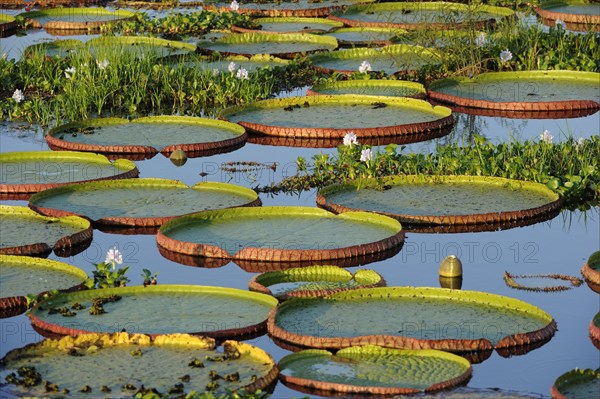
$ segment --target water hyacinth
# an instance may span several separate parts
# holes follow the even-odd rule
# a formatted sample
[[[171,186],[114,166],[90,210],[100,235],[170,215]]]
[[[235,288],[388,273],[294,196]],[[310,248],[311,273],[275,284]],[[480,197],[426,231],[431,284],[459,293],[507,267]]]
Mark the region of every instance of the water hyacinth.
[[[107,253],[105,261],[106,264],[111,264],[112,266],[113,271],[118,263],[119,265],[123,263],[123,259],[122,255],[116,246],[108,250]]]
[[[109,63],[110,62],[106,59],[102,59],[104,60],[98,60],[96,61],[99,69],[102,70],[106,69],[108,67]]]
[[[74,67],[70,67],[66,69],[65,68],[64,74],[65,72],[65,77],[69,79],[75,74],[76,70],[76,68]]]
[[[500,59],[502,63],[505,63],[511,60],[513,55],[512,54],[509,49],[506,49],[500,52]]]
[[[576,150],[579,150],[582,145],[584,144],[585,140],[585,138],[581,137],[575,142],[575,146]]]
[[[232,73],[236,70],[236,64],[234,62],[230,62],[228,66],[228,70],[231,74]]]
[[[231,12],[232,11],[237,12],[239,9],[239,3],[235,0],[233,0],[230,5]]]
[[[366,148],[361,151],[360,161],[369,163],[373,158],[373,154],[371,149],[370,148]]]
[[[218,76],[220,72],[218,68],[213,68],[212,72],[212,76],[214,77]]]
[[[246,69],[242,67],[243,68],[238,69],[236,76],[239,79],[247,80],[249,79],[249,75],[247,70]]]
[[[363,61],[360,65],[358,69],[359,73],[365,73],[373,70],[369,62],[365,61]]]
[[[542,134],[540,136],[540,140],[543,142],[548,144],[552,144],[553,140],[553,136],[552,135],[548,130],[544,130]]]
[[[355,133],[353,132],[349,132],[344,136],[343,141],[344,146],[347,146],[358,145],[357,137]]]
[[[482,32],[476,37],[475,41],[476,45],[481,48],[482,47],[486,45],[488,41],[487,40],[486,34],[483,32]]]
[[[19,89],[15,89],[14,94],[13,92],[12,98],[17,104],[21,102],[25,99],[23,92]]]

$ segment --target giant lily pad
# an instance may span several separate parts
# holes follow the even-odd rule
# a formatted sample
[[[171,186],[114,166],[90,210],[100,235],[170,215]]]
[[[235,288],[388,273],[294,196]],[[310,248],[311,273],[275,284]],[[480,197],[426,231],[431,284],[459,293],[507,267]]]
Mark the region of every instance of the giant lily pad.
[[[312,266],[267,272],[253,277],[249,284],[250,290],[260,292],[277,297],[278,299],[283,300],[293,297],[320,296],[351,289],[381,286],[385,286],[385,279],[375,271],[367,269],[362,269],[353,274],[346,270],[336,266],[325,265],[321,266]]]
[[[586,263],[582,268],[581,272],[585,279],[589,287],[595,292],[600,293],[600,251],[596,251],[591,255]]]
[[[316,69],[328,72],[335,71],[344,74],[350,74],[358,72],[361,65],[365,60],[370,63],[372,71],[384,72],[389,75],[400,73],[400,74],[410,72],[426,65],[434,65],[440,63],[440,57],[436,50],[413,45],[399,44],[386,46],[381,48],[360,48],[348,49],[325,53],[320,53],[309,56],[310,61]]]
[[[58,218],[42,216],[25,207],[0,205],[0,245],[0,254],[13,255],[21,255],[46,257],[54,250],[58,256],[67,256],[81,251],[91,243],[93,233],[90,223],[85,219],[75,216],[70,216]]]
[[[222,348],[217,348],[213,339],[182,334],[174,334],[153,338],[140,334],[123,333],[109,334],[86,334],[73,338],[49,339],[11,351],[2,360],[1,371],[13,382],[0,386],[0,394],[12,396],[33,395],[41,397],[78,397],[95,398],[136,396],[134,392],[153,389],[159,392],[184,395],[191,390],[213,392],[219,396],[229,390],[242,388],[250,392],[267,387],[276,379],[278,370],[271,357],[261,349],[248,344],[234,341],[225,341]],[[32,386],[19,386],[24,369],[40,379],[31,378]]]
[[[372,2],[374,0],[324,0],[320,1],[308,0],[288,0],[277,2],[245,2],[240,5],[238,12],[257,16],[280,17],[324,17],[328,15],[333,11],[342,9],[347,6],[362,3]],[[205,5],[204,9],[209,10],[230,11],[230,2],[220,2],[215,5]]]
[[[27,306],[26,294],[40,294],[53,289],[64,290],[79,289],[88,276],[83,270],[65,263],[44,259],[20,256],[0,255],[0,317],[7,317],[16,315],[25,311]]]
[[[593,370],[591,369],[573,369],[558,377],[552,387],[551,392],[553,399],[589,399],[600,397],[600,369]]]
[[[328,95],[341,94],[374,95],[383,96],[403,97],[426,98],[426,91],[423,85],[415,82],[396,80],[385,80],[369,79],[367,80],[347,80],[323,83],[315,85],[310,89],[307,90],[307,95],[324,94]]]
[[[118,160],[112,163],[105,157],[101,155],[66,151],[60,153],[49,151],[35,151],[31,152],[12,152],[0,154],[0,199],[28,199],[31,194],[47,189],[66,184],[92,180],[116,179],[138,177],[139,171],[133,162],[123,159]]]
[[[407,31],[402,29],[379,27],[354,27],[350,28],[342,28],[326,34],[335,37],[338,41],[340,47],[374,47],[391,45],[397,36],[405,34]]]
[[[14,17],[9,15],[4,14],[0,14],[0,38],[10,36],[16,32],[18,26],[16,21]]]
[[[573,71],[527,71],[525,72],[498,72],[486,73],[470,78],[449,78],[436,81],[429,88],[428,93],[432,99],[466,107],[495,110],[500,111],[547,111],[559,112],[565,110],[583,109],[595,112],[600,109],[600,94],[597,89],[600,82],[600,73]]]
[[[64,57],[84,47],[85,46],[82,41],[73,39],[68,39],[64,40],[56,40],[49,42],[36,43],[26,47],[23,53],[25,57],[29,57],[35,54],[42,54],[48,57]]]
[[[214,59],[211,57],[194,54],[193,55],[181,56],[175,57],[171,65],[184,68],[196,68],[210,71],[216,74],[215,70],[219,73],[234,73],[241,68],[245,69],[249,72],[254,72],[260,69],[267,68],[271,69],[277,67],[284,67],[288,65],[290,61],[264,54],[260,54],[249,57],[243,56],[231,56]]]
[[[367,288],[342,292],[319,298],[291,298],[269,314],[268,326],[269,334],[280,340],[304,347],[330,349],[366,344],[405,349],[437,349],[455,352],[464,352],[508,348],[548,340],[556,330],[556,323],[549,314],[534,306],[516,299],[482,292],[423,287],[392,287],[388,288]]]
[[[324,350],[306,350],[286,356],[279,361],[280,379],[291,387],[302,386],[324,391],[341,393],[381,395],[431,392],[455,386],[465,382],[470,378],[472,371],[470,363],[460,356],[437,350],[404,350],[385,348],[378,346],[356,346],[340,350],[334,355]]]
[[[368,179],[350,183],[329,186],[319,191],[317,204],[325,209],[341,212],[356,210],[377,212],[410,224],[435,224],[439,225],[458,224],[476,224],[485,223],[498,224],[519,220],[525,221],[553,211],[560,208],[562,200],[543,184],[493,177],[467,176],[438,176],[408,175],[387,177],[380,179]]]
[[[30,22],[33,28],[43,28],[48,31],[57,30],[78,30],[95,31],[99,30],[101,26],[111,22],[132,18],[136,13],[124,10],[111,10],[100,8],[48,8],[46,9],[23,13],[19,15]]]
[[[600,310],[593,318],[590,322],[589,329],[589,331],[590,337],[594,345],[599,349],[600,349]]]
[[[113,54],[128,53],[140,58],[147,57],[163,57],[181,54],[193,53],[196,49],[196,45],[184,42],[168,40],[154,37],[138,36],[111,36],[109,37],[99,37],[89,40],[86,45],[92,53],[96,54],[96,59],[101,59]]]
[[[160,285],[144,287],[124,287],[84,291],[54,296],[40,303],[31,310],[30,317],[34,326],[42,331],[63,335],[74,335],[90,332],[117,332],[123,329],[129,332],[148,334],[152,336],[175,333],[190,333],[222,338],[255,335],[263,333],[268,312],[277,305],[277,300],[270,296],[232,288],[184,285]],[[87,308],[73,311],[69,318],[64,316],[63,308],[71,309],[77,302]],[[100,301],[105,303],[99,306],[92,305]]]
[[[354,132],[357,137],[393,137],[404,138],[413,142],[421,140],[423,135],[445,134],[447,127],[454,124],[450,109],[443,107],[434,107],[425,101],[409,98],[398,98],[378,96],[349,95],[329,95],[280,98],[260,101],[244,106],[228,108],[222,112],[221,116],[252,131],[266,135],[293,138],[312,138],[316,139],[335,138],[341,139],[349,132]]]
[[[250,56],[258,54],[267,54],[278,57],[285,58],[292,58],[298,54],[306,54],[324,50],[334,50],[338,45],[336,39],[332,37],[299,33],[278,34],[280,33],[242,33],[228,35],[213,42],[199,43],[198,47],[201,52],[208,53],[216,52],[227,55],[239,55]]]
[[[244,145],[247,136],[243,128],[234,124],[211,119],[179,116],[156,116],[140,118],[132,121],[120,118],[108,118],[94,119],[66,124],[52,129],[45,138],[52,149],[62,149],[110,154],[141,156],[149,158],[160,152],[167,157],[178,148],[185,151],[189,157],[219,153],[231,151]]]
[[[554,26],[558,20],[563,21],[566,25],[568,29],[586,32],[590,30],[600,31],[600,7],[597,1],[583,0],[551,0],[543,2],[534,8],[536,13],[541,17],[544,23],[550,26]]]
[[[144,178],[84,183],[64,186],[44,191],[31,197],[29,206],[39,213],[50,216],[78,215],[89,219],[96,225],[127,226],[159,226],[168,220],[185,214],[207,210],[241,206],[260,206],[261,202],[254,190],[226,183],[210,182],[202,182],[190,187],[176,180],[153,178]]]
[[[464,28],[473,24],[477,27],[483,27],[503,18],[514,16],[514,11],[508,8],[483,5],[473,6],[458,3],[444,2],[393,2],[351,6],[343,11],[338,11],[331,14],[329,18],[342,22],[348,26],[369,27],[393,27],[405,29],[413,29],[424,27],[431,29],[451,29]]]
[[[253,260],[271,262],[298,262],[310,260],[315,262],[333,259],[349,258],[378,253],[402,245],[404,236],[400,223],[388,217],[358,212],[335,215],[322,209],[306,207],[275,207],[235,208],[223,210],[202,212],[174,219],[164,224],[159,230],[157,237],[158,245],[170,251],[197,256],[241,260]]]
[[[244,33],[259,32],[286,33],[320,33],[327,32],[333,29],[343,27],[342,23],[322,18],[288,17],[280,17],[276,18],[257,18],[252,21],[260,26],[260,30],[254,29],[250,29],[232,26],[232,31]]]

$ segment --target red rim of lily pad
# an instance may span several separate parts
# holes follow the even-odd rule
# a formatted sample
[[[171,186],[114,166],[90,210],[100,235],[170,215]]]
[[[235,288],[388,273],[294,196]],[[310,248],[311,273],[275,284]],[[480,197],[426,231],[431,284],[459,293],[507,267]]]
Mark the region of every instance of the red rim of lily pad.
[[[38,29],[42,28],[48,31],[66,31],[70,30],[83,31],[90,31],[94,32],[100,30],[101,26],[118,21],[131,19],[136,15],[132,12],[123,10],[118,10],[114,11],[102,8],[62,8],[49,8],[41,10],[28,12],[20,14],[26,21],[30,23],[33,28]],[[38,17],[47,16],[47,17],[68,15],[74,15],[72,14],[89,15],[91,20],[82,22],[76,21],[69,21],[51,20],[42,25],[42,24],[34,18]],[[99,20],[104,16],[117,17],[113,19]]]
[[[17,32],[18,25],[14,17],[10,16],[11,15],[0,14],[0,38],[5,37],[11,36],[13,34]]]
[[[552,11],[552,6],[576,4],[594,4],[594,2],[583,1],[579,0],[575,1],[564,0],[558,1],[554,1],[550,0],[542,3],[534,7],[534,10],[546,25],[551,26],[555,26],[557,20],[563,21],[566,25],[568,29],[578,31],[586,31],[590,30],[600,31],[600,15],[586,14],[580,14],[564,12]]]
[[[376,212],[394,218],[403,223],[419,225],[462,225],[495,224],[500,226],[505,223],[518,223],[539,217],[554,212],[561,207],[563,200],[544,185],[536,183],[496,177],[439,175],[426,176],[422,175],[398,175],[385,178],[364,179],[360,183],[362,187],[374,186],[380,186],[388,184],[417,183],[427,184],[445,182],[462,182],[485,183],[494,186],[520,188],[529,188],[539,192],[541,191],[554,199],[543,205],[526,209],[463,215],[444,215],[398,214],[381,211]],[[333,184],[318,191],[317,198],[317,206],[339,214],[351,211],[369,212],[370,210],[352,208],[332,202],[327,199],[328,194],[357,187],[358,183],[347,183],[345,184]]]
[[[36,204],[43,199],[64,193],[89,190],[94,191],[105,189],[126,189],[132,187],[142,187],[163,189],[202,190],[228,192],[246,197],[249,201],[234,207],[258,207],[263,204],[255,191],[244,187],[227,183],[213,182],[200,182],[190,187],[178,180],[155,178],[139,178],[137,179],[126,179],[97,182],[81,183],[73,185],[67,185],[51,189],[35,194],[30,198],[29,207],[41,215],[57,217],[72,216],[77,216],[91,221],[94,227],[99,226],[104,226],[117,229],[123,227],[155,228],[181,215],[137,217],[128,217],[109,216],[93,219],[86,215],[77,213],[62,209],[56,209]]]
[[[23,215],[23,217],[34,218],[47,223],[53,223],[60,222],[79,227],[81,230],[73,234],[61,238],[51,245],[48,243],[36,243],[24,245],[19,245],[11,247],[0,248],[0,254],[7,255],[15,255],[41,257],[47,257],[53,250],[57,256],[66,257],[77,254],[86,249],[91,243],[93,236],[93,230],[89,221],[83,218],[75,216],[69,216],[57,218],[43,216],[26,207],[0,205],[0,213],[12,215]]]
[[[0,255],[0,263],[18,262],[21,263],[29,263],[49,269],[64,271],[72,275],[76,275],[81,278],[82,282],[71,287],[63,288],[58,291],[65,293],[78,291],[86,288],[85,281],[88,276],[84,271],[74,266],[65,263],[52,260],[37,258],[26,256]],[[21,314],[27,310],[27,300],[24,294],[10,297],[0,297],[0,318],[12,317]],[[41,295],[48,291],[32,293],[31,294]]]
[[[596,348],[600,349],[600,312],[598,312],[592,319],[590,322],[589,329],[589,334],[592,341],[592,342]]]
[[[115,173],[114,175],[86,180],[55,183],[48,183],[0,184],[0,199],[15,200],[27,200],[31,195],[44,190],[61,186],[75,183],[106,180],[135,178],[139,175],[139,171],[134,163],[125,159],[119,159],[111,163],[108,158],[100,154],[94,154],[78,152],[65,151],[58,153],[50,151],[34,151],[30,152],[17,152],[0,154],[0,162],[22,161],[33,160],[52,160],[58,164],[62,161],[78,161],[90,163],[90,166],[99,165],[111,165],[115,168],[115,172],[121,171],[121,173]]]
[[[488,351],[494,349],[508,353],[520,347],[526,348],[539,342],[547,342],[557,330],[557,324],[551,316],[540,309],[525,302],[512,298],[483,292],[424,287],[381,287],[346,291],[322,297],[308,298],[292,298],[281,304],[270,312],[267,325],[269,335],[284,342],[301,347],[323,349],[337,349],[360,345],[376,345],[390,348],[411,349],[432,349],[443,350],[455,353],[467,352]],[[399,335],[377,334],[355,336],[351,337],[337,336],[322,336],[294,333],[286,330],[278,325],[276,321],[278,314],[291,307],[300,305],[309,307],[311,301],[338,301],[346,299],[363,298],[388,298],[408,295],[413,298],[431,295],[438,297],[446,296],[453,300],[461,299],[476,303],[479,298],[487,304],[494,303],[519,309],[526,309],[530,312],[544,317],[548,322],[544,327],[534,331],[510,334],[500,339],[495,345],[488,338],[458,339],[436,339],[416,338]]]
[[[491,83],[494,77],[509,79],[522,78],[520,79],[546,78],[550,80],[569,78],[575,80],[598,78],[600,74],[592,72],[586,72],[558,70],[556,71],[528,71],[483,73],[472,78],[446,78],[433,82],[427,91],[430,98],[434,100],[465,107],[499,111],[504,113],[527,112],[545,112],[546,116],[554,114],[559,115],[563,112],[572,112],[578,110],[594,113],[600,109],[600,103],[592,100],[570,100],[533,102],[519,101],[495,101],[462,97],[442,92],[436,90],[443,87],[455,85],[458,81],[473,82],[480,80],[484,82],[489,79]]]
[[[311,106],[322,104],[352,104],[361,105],[383,104],[401,109],[404,107],[428,112],[439,118],[428,122],[401,123],[396,125],[369,127],[360,127],[360,121],[356,121],[358,126],[345,128],[291,127],[268,125],[254,122],[238,121],[237,123],[252,132],[269,136],[291,138],[317,139],[321,140],[337,138],[341,141],[346,133],[353,132],[364,143],[364,138],[390,139],[395,140],[400,137],[405,137],[412,142],[417,142],[427,137],[447,134],[447,129],[454,124],[451,110],[445,107],[435,107],[425,101],[411,98],[374,96],[344,94],[346,95],[327,95],[281,98],[259,101],[248,105],[247,107],[268,108],[303,107],[307,104]],[[225,109],[219,117],[226,119],[230,114],[244,110],[245,107],[238,106]]]
[[[174,150],[183,150],[188,157],[207,156],[232,151],[241,147],[245,144],[247,137],[245,130],[238,125],[224,121],[204,118],[181,116],[156,116],[152,117],[143,117],[131,121],[121,118],[105,118],[69,123],[50,130],[45,139],[52,150],[66,150],[92,152],[106,154],[109,159],[117,156],[137,160],[150,159],[160,151],[152,146],[134,145],[105,145],[71,142],[55,137],[63,130],[99,126],[107,126],[131,123],[182,124],[198,125],[199,129],[203,126],[221,127],[234,133],[236,137],[229,139],[213,142],[190,143],[184,144],[174,144],[166,146],[159,152],[168,157]]]
[[[581,273],[589,287],[594,291],[600,294],[600,251],[596,251],[590,256],[588,260],[581,269]]]
[[[168,251],[189,255],[232,260],[238,264],[248,261],[252,264],[274,263],[295,264],[299,262],[309,262],[316,263],[347,258],[359,258],[384,252],[402,245],[404,241],[404,232],[399,223],[393,219],[380,215],[371,214],[364,212],[352,212],[336,216],[329,212],[318,208],[293,206],[270,206],[253,208],[243,207],[212,211],[205,211],[176,218],[163,224],[157,234],[157,245]],[[200,243],[177,240],[168,236],[169,231],[189,223],[204,222],[219,218],[228,219],[236,219],[244,217],[257,217],[262,215],[267,216],[294,216],[318,218],[334,218],[341,217],[345,220],[353,222],[376,224],[384,228],[394,229],[395,233],[383,239],[377,241],[330,249],[291,249],[271,247],[245,247],[234,253],[230,253],[222,247],[209,243]]]

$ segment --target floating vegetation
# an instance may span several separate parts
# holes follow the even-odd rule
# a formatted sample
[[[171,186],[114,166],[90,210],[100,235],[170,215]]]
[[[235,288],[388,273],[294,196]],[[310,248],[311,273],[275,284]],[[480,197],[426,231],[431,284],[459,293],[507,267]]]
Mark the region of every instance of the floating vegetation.
[[[509,272],[505,271],[504,278],[506,285],[512,288],[530,291],[545,292],[551,292],[564,291],[583,285],[583,280],[577,277],[559,274],[539,274],[517,275],[510,274]],[[570,282],[570,286],[566,285],[542,286],[528,286],[521,284],[516,281],[518,279],[539,279],[544,279],[561,280]]]
[[[591,289],[596,292],[600,293],[600,251],[596,251],[591,255],[586,263],[582,268],[581,272],[584,277],[586,282]]]

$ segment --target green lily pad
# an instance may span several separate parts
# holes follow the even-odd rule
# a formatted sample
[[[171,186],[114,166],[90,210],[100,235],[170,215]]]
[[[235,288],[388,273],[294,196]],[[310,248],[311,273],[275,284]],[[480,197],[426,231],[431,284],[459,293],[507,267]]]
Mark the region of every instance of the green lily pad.
[[[336,39],[332,37],[299,33],[288,33],[284,34],[276,33],[244,33],[240,34],[232,34],[208,43],[204,42],[197,45],[201,52],[208,53],[218,52],[227,55],[239,55],[250,56],[258,54],[267,54],[283,58],[292,58],[298,54],[304,54],[324,50],[334,50],[338,45]]]
[[[365,287],[385,286],[385,280],[377,272],[367,269],[358,270],[354,275],[345,269],[336,266],[325,265],[321,266],[312,266],[267,272],[253,277],[249,284],[250,290],[272,295],[281,300],[292,297],[321,296],[350,289]]]
[[[479,5],[475,7],[464,4],[447,2],[417,2],[413,3],[397,2],[381,3],[351,6],[343,11],[335,11],[329,18],[340,21],[349,26],[369,26],[396,27],[406,29],[413,29],[423,27],[431,29],[446,29],[463,28],[472,23],[482,26],[492,23],[500,19],[513,16],[515,11],[508,8]]]
[[[84,47],[85,45],[82,41],[73,39],[67,39],[65,40],[56,40],[49,42],[44,42],[31,45],[25,48],[24,52],[24,56],[27,57],[40,53],[48,57],[58,57],[62,58]]]
[[[221,112],[221,116],[229,121],[237,123],[252,131],[266,135],[293,138],[337,138],[341,140],[347,132],[354,132],[359,139],[365,137],[387,137],[391,136],[404,137],[414,142],[422,140],[422,133],[442,135],[453,122],[450,109],[443,107],[435,107],[423,100],[377,96],[349,95],[327,95],[280,98],[260,101],[243,106],[229,108]]]
[[[102,8],[49,8],[20,14],[19,16],[32,22],[34,28],[43,28],[47,30],[97,30],[103,25],[120,20],[128,19],[133,17],[135,13],[124,10],[110,10]]]
[[[591,338],[593,344],[599,349],[600,349],[600,310],[593,318],[590,322],[589,329],[590,338]]]
[[[366,3],[374,0],[324,0],[320,1],[308,0],[286,0],[277,2],[257,2],[241,3],[238,12],[248,14],[259,16],[280,17],[324,17],[330,14],[332,11],[341,9],[345,7],[359,3]],[[230,2],[219,2],[213,6],[205,4],[204,9],[209,10],[230,11]]]
[[[553,398],[562,399],[589,399],[600,397],[600,369],[593,370],[591,369],[577,369],[577,368],[567,372],[556,379],[551,391]]]
[[[425,98],[426,94],[425,88],[422,84],[414,82],[398,80],[385,80],[370,79],[366,80],[346,80],[317,84],[307,91],[307,94],[324,94],[328,95],[347,94],[370,95],[383,96],[402,97]]]
[[[180,149],[186,152],[188,157],[194,157],[231,151],[244,145],[247,136],[243,128],[234,124],[213,119],[179,116],[154,116],[139,118],[132,121],[121,118],[102,118],[70,123],[52,129],[46,136],[46,140],[52,149],[62,149],[110,154],[131,155],[149,158],[159,152],[168,157],[173,151]]]
[[[158,246],[170,251],[203,257],[241,260],[258,260],[264,262],[281,262],[320,261],[332,259],[348,258],[378,253],[401,245],[403,241],[403,232],[399,223],[388,217],[358,212],[336,215],[318,208],[302,207],[283,207],[273,206],[254,208],[234,208],[216,211],[208,211],[176,218],[164,224],[159,230],[157,237]]]
[[[267,315],[277,304],[277,300],[271,296],[231,288],[187,285],[152,285],[147,287],[124,287],[83,291],[54,296],[40,303],[31,310],[30,317],[34,326],[45,332],[63,335],[74,335],[90,332],[100,332],[107,333],[118,332],[124,329],[128,332],[155,335],[178,333],[190,333],[222,338],[255,335],[264,332]],[[101,306],[105,313],[101,314],[90,314],[95,298],[115,298],[120,297],[115,302],[109,300]],[[72,308],[75,303],[86,306],[83,310],[73,310],[74,315],[67,317],[53,309]]]
[[[179,181],[159,178],[140,178],[109,181],[83,183],[55,188],[33,195],[30,200],[30,207],[39,213],[50,216],[78,215],[86,218],[98,225],[129,226],[159,226],[166,221],[178,216],[199,211],[242,206],[260,206],[261,202],[254,190],[226,183],[212,182],[201,182],[190,187]]]
[[[44,259],[21,256],[0,255],[0,317],[7,313],[13,316],[26,311],[26,302],[25,295],[30,294],[38,294],[55,289],[60,290],[74,289],[81,285],[88,277],[84,271],[78,268],[62,262]]]
[[[581,272],[585,279],[589,287],[594,291],[600,293],[600,251],[596,251],[591,255],[586,263],[582,268]]]
[[[550,339],[556,330],[556,324],[550,315],[538,308],[525,302],[504,296],[474,291],[463,291],[439,288],[417,287],[390,287],[386,288],[367,288],[336,293],[323,298],[292,298],[282,304],[270,315],[268,323],[269,334],[275,338],[294,345],[313,348],[332,349],[368,343],[388,347],[410,349],[439,349],[454,352],[465,352],[512,348]]]
[[[174,58],[171,64],[173,67],[192,68],[196,68],[204,70],[208,70],[214,73],[235,73],[238,69],[243,68],[250,72],[254,72],[261,69],[267,68],[271,70],[276,67],[286,67],[290,61],[268,55],[262,54],[255,55],[251,57],[239,56],[233,56],[223,57],[216,60],[210,57],[193,54]]]
[[[338,41],[341,47],[361,47],[365,46],[370,47],[384,46],[393,44],[393,39],[400,35],[406,34],[406,30],[394,28],[376,27],[353,27],[349,28],[340,28],[326,34],[329,36],[335,37]]]
[[[0,205],[0,245],[0,254],[13,255],[21,255],[47,257],[53,249],[58,256],[66,256],[81,251],[91,243],[92,235],[92,229],[89,222],[82,218],[74,216],[61,217],[59,218],[42,216],[26,207]]]
[[[495,72],[486,73],[470,78],[463,77],[442,79],[432,83],[428,91],[429,96],[437,100],[466,107],[490,109],[501,111],[558,111],[576,109],[588,109],[594,111],[600,110],[600,94],[597,89],[600,82],[600,73],[573,71],[558,71]]]
[[[437,350],[402,350],[385,348],[378,346],[355,346],[340,350],[334,355],[324,350],[306,350],[286,356],[279,361],[280,378],[286,385],[310,387],[322,391],[357,394],[401,394],[437,391],[463,383],[470,378],[472,371],[470,363],[460,356]]]
[[[0,37],[6,37],[11,35],[16,32],[18,26],[16,20],[13,16],[5,14],[0,14]]]
[[[121,159],[112,163],[103,155],[65,151],[59,152],[45,151],[34,151],[30,152],[12,152],[0,154],[0,199],[28,199],[31,194],[47,189],[66,184],[94,180],[116,179],[137,177],[139,172],[135,164],[129,160]]]
[[[362,63],[366,60],[371,66],[372,71],[383,72],[389,75],[413,71],[423,66],[430,65],[436,65],[441,62],[439,54],[436,50],[417,46],[401,44],[396,44],[378,48],[359,48],[340,50],[334,52],[313,54],[308,57],[312,64],[318,69],[329,71],[334,71],[345,74],[357,73]]]
[[[337,212],[354,211],[358,210],[375,212],[396,218],[403,223],[436,225],[494,223],[500,224],[517,220],[526,220],[546,214],[550,214],[561,206],[562,202],[558,195],[542,184],[494,177],[466,176],[437,176],[407,175],[405,176],[393,176],[380,179],[367,179],[345,184],[333,185],[319,191],[317,201],[319,206]]]
[[[115,333],[111,334],[87,334],[76,337],[64,337],[58,340],[49,339],[11,351],[2,360],[0,370],[3,375],[14,375],[14,382],[0,386],[0,395],[21,396],[98,398],[135,396],[135,392],[142,389],[154,389],[159,392],[184,395],[193,390],[201,392],[210,391],[220,396],[229,390],[245,389],[250,392],[268,387],[276,378],[278,370],[270,356],[261,349],[248,344],[234,341],[225,341],[222,348],[217,347],[213,339],[182,334],[175,334],[153,338],[140,334]],[[25,370],[29,371],[28,376],[38,376],[28,380],[33,386],[22,386],[16,385],[23,380],[20,375]]]
[[[333,29],[344,26],[342,23],[322,18],[290,17],[277,17],[275,18],[257,18],[252,21],[260,26],[260,32],[287,33],[320,33],[327,32]],[[232,31],[239,32],[254,32],[257,30],[244,29],[237,27],[232,27]]]
[[[112,36],[108,37],[99,37],[89,40],[86,44],[87,48],[99,59],[124,52],[132,54],[137,57],[146,57],[150,56],[159,58],[168,56],[191,53],[196,50],[196,45],[188,43],[163,39],[154,37],[138,36]]]
[[[554,26],[557,20],[563,21],[566,25],[568,29],[586,32],[590,30],[600,31],[600,8],[596,1],[584,0],[551,0],[542,2],[534,8],[535,12],[541,17],[543,22],[550,26]]]

